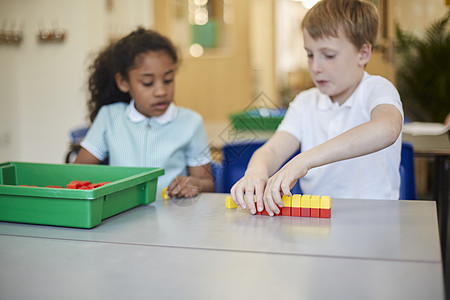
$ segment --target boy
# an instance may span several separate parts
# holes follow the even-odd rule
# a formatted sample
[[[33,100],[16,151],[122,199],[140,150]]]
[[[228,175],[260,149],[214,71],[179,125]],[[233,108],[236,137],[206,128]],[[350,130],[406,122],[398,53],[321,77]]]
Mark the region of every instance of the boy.
[[[321,0],[306,15],[301,26],[304,37],[304,43],[308,58],[309,70],[316,87],[301,93],[292,101],[284,119],[273,136],[252,156],[245,174],[231,189],[233,200],[244,209],[248,208],[252,214],[256,213],[254,198],[259,212],[265,207],[270,216],[279,213],[279,207],[283,207],[282,194],[291,195],[290,189],[300,177],[301,189],[305,194],[328,195],[332,197],[343,198],[399,199],[400,176],[399,172],[403,115],[402,106],[398,92],[390,82],[379,76],[372,76],[363,71],[370,59],[378,28],[379,17],[375,6],[368,2],[357,0]],[[282,164],[301,146],[302,152],[275,173]]]

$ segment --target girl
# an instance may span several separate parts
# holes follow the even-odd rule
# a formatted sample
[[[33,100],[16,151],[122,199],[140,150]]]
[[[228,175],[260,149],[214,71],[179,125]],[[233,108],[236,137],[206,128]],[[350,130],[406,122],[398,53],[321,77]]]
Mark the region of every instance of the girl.
[[[110,166],[163,167],[166,174],[158,179],[158,191],[167,186],[167,195],[178,197],[192,197],[201,192],[214,191],[214,183],[210,167],[210,153],[201,116],[194,111],[174,105],[174,81],[178,60],[176,51],[172,43],[165,37],[154,31],[138,28],[138,29],[101,52],[90,67],[89,89],[91,95],[88,105],[92,125],[83,141],[75,163],[98,164],[108,157]]]

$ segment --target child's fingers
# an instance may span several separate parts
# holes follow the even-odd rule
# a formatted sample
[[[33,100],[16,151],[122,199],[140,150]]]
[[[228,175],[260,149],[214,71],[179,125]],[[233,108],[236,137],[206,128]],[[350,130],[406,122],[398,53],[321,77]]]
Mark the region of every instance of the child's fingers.
[[[167,189],[167,194],[170,196],[178,196],[180,192],[183,188],[186,180],[187,178],[184,176],[177,176],[169,185]]]
[[[190,177],[182,176],[178,176],[173,182],[174,184],[173,188],[170,192],[170,195],[178,198],[183,197],[191,197],[196,196],[199,192],[199,188],[192,183],[189,178]]]
[[[237,189],[236,185],[233,185],[230,191],[231,196],[233,201],[236,205],[241,206],[241,204],[239,200],[238,201],[238,196]]]
[[[257,205],[256,209],[260,212],[262,212],[264,209],[263,197],[264,195],[264,188],[261,186],[256,186],[255,189],[256,207]]]
[[[291,189],[291,184],[288,182],[282,182],[281,187],[282,194],[288,196],[292,196],[290,189]],[[283,204],[283,202],[280,197],[280,199],[281,203],[277,202],[277,203],[281,208]]]
[[[199,192],[198,188],[192,185],[188,185],[188,184],[181,189],[177,196],[178,197],[185,197],[187,198],[196,196]]]
[[[264,203],[265,209],[267,212],[269,216],[274,216],[274,214],[277,214],[278,209],[274,203],[274,201],[271,195],[271,194],[264,196]]]
[[[267,213],[271,216],[275,214],[279,214],[280,210],[278,206],[282,207],[283,203],[281,199],[280,186],[280,182],[281,180],[279,178],[275,177],[276,178],[272,178],[268,181],[270,182],[267,187],[264,194],[264,202]]]
[[[174,190],[177,185],[177,178],[175,178],[168,186],[166,192],[168,195],[172,195],[173,190]]]
[[[248,186],[250,187],[246,187],[245,192],[245,200],[249,209],[251,214],[255,214],[256,212],[255,204],[254,199],[254,187],[252,186]]]
[[[247,209],[247,207],[246,203],[244,199],[244,187],[238,181],[232,188],[230,192],[231,192],[232,197],[233,201],[243,209]]]

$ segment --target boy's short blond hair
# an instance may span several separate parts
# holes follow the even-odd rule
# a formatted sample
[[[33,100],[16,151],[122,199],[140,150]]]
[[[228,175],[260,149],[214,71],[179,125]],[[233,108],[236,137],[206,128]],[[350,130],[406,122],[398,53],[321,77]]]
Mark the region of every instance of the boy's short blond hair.
[[[318,39],[326,37],[337,37],[340,29],[345,35],[355,46],[359,50],[365,43],[369,43],[373,47],[376,41],[379,24],[379,17],[378,12],[374,4],[366,1],[354,0],[321,0],[312,8],[308,12],[305,16],[302,22],[301,29],[306,30],[313,39]]]

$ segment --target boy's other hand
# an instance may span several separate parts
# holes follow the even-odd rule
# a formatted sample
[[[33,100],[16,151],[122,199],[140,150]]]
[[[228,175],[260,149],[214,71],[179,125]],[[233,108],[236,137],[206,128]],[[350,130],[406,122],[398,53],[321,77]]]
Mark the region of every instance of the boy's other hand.
[[[280,213],[280,208],[283,207],[282,195],[291,196],[291,190],[299,178],[304,177],[308,171],[301,154],[293,159],[271,177],[268,179],[266,187],[264,191],[264,205],[267,212],[270,216]]]
[[[244,210],[248,208],[251,214],[256,214],[256,209],[261,212],[264,209],[263,200],[264,189],[268,178],[262,176],[258,174],[245,174],[239,181],[235,183],[230,192],[233,200],[236,204],[240,206]],[[256,208],[255,205],[255,197],[256,199]]]

